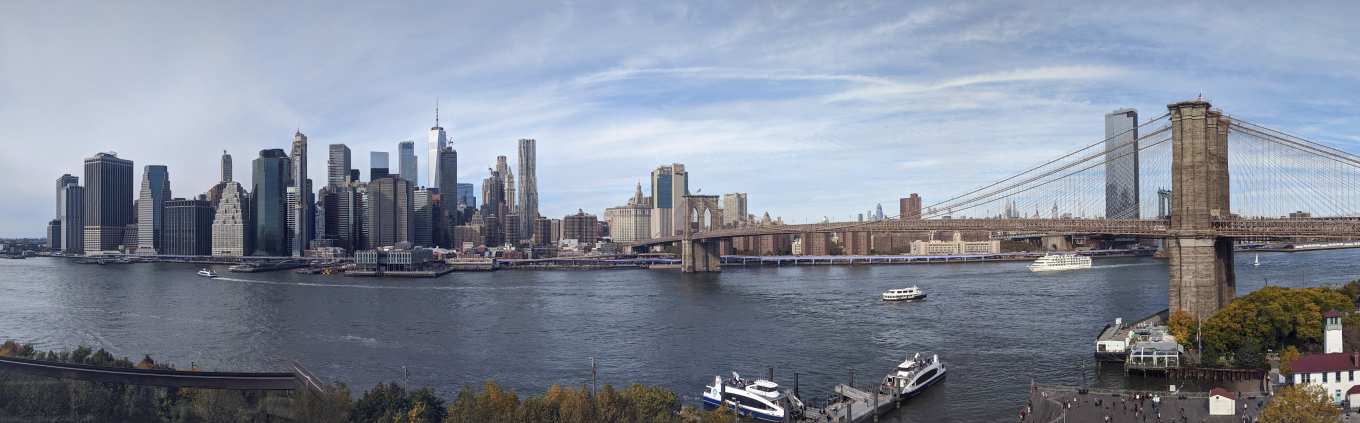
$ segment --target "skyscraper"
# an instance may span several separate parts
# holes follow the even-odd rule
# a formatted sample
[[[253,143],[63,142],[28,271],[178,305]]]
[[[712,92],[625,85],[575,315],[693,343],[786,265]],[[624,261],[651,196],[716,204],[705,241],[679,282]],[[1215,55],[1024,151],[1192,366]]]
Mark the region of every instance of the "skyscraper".
[[[418,169],[417,158],[414,151],[414,141],[407,140],[398,143],[398,169],[400,177],[412,183],[418,183]]]
[[[78,184],[76,178],[73,177],[60,193],[59,202],[61,209],[61,213],[58,217],[61,227],[61,233],[60,250],[66,253],[84,253],[84,231],[83,214],[84,188]]]
[[[369,242],[372,247],[392,246],[402,242],[412,242],[413,216],[413,184],[399,177],[390,176],[370,182],[368,188],[368,202]]]
[[[211,230],[211,255],[218,256],[243,256],[251,253],[252,247],[250,241],[252,237],[249,213],[250,209],[249,198],[243,187],[237,182],[231,181],[224,183],[220,198],[216,204],[216,208]]]
[[[508,165],[508,161],[506,156],[497,156],[496,171],[500,174],[502,186],[501,200],[507,209],[506,213],[516,213],[518,209],[516,203],[514,176]]]
[[[373,151],[370,154],[370,181],[390,175],[389,160],[389,156],[387,152]]]
[[[592,244],[598,239],[599,222],[595,215],[585,213],[578,208],[578,213],[572,215],[568,215],[563,218],[562,228],[563,232],[562,239],[571,239],[575,240],[580,244]]]
[[[99,153],[84,160],[84,179],[86,184],[82,203],[83,209],[82,217],[84,228],[84,253],[89,254],[117,250],[120,246],[131,245],[137,241],[135,239],[125,240],[124,235],[128,225],[134,221],[134,212],[132,203],[133,191],[133,161],[118,158],[115,153]]]
[[[291,160],[282,149],[266,149],[260,151],[259,157],[253,161],[253,168],[251,198],[254,212],[250,214],[254,229],[252,256],[289,256],[287,228],[287,207],[286,194],[290,177]]]
[[[899,217],[902,219],[920,219],[922,216],[922,199],[917,193],[913,193],[908,197],[900,198],[899,203]]]
[[[60,219],[60,217],[63,213],[63,193],[67,185],[74,184],[78,184],[79,178],[68,174],[64,174],[56,180],[55,212],[54,217]]]
[[[440,153],[437,159],[440,170],[439,180],[436,186],[440,194],[440,219],[436,219],[448,224],[459,224],[454,215],[457,211],[457,190],[459,185],[457,181],[458,165],[458,158],[456,150],[451,146],[447,146]],[[445,232],[447,228],[433,228]]]
[[[1105,216],[1109,219],[1139,219],[1139,172],[1138,149],[1136,143],[1138,136],[1138,123],[1137,112],[1132,109],[1121,109],[1105,115],[1105,171]]]
[[[492,169],[488,169],[490,176],[483,181],[482,190],[482,205],[479,211],[483,219],[483,234],[486,239],[485,244],[489,246],[498,246],[504,243],[502,222],[505,215],[509,213],[503,198],[504,194],[504,181],[499,171]]]
[[[164,213],[165,202],[171,199],[171,192],[167,166],[162,165],[145,165],[137,204],[138,246],[137,253],[144,255],[156,255],[163,245]]]
[[[165,202],[165,211],[163,243],[161,254],[172,255],[208,255],[212,253],[212,239],[211,234],[214,221],[213,208],[206,199],[187,199],[177,198]]]
[[[538,195],[536,177],[536,139],[519,139],[518,144],[519,198],[519,216],[522,222],[519,228],[533,228],[535,220],[539,217],[538,204]],[[532,234],[532,230],[525,230],[524,236],[527,240]]]
[[[233,180],[233,165],[231,156],[225,149],[221,157],[220,168],[220,180],[223,182],[229,182]]]
[[[475,191],[475,185],[471,183],[457,183],[457,196],[458,198],[456,203],[464,205],[468,207],[476,207],[477,205]]]
[[[653,171],[651,176],[653,209],[651,217],[652,221],[650,230],[653,238],[673,235],[682,229],[686,223],[676,221],[683,218],[683,213],[676,213],[674,209],[683,205],[683,196],[688,194],[688,176],[683,164],[676,163],[669,166],[660,166]]]
[[[296,188],[298,197],[292,204],[295,223],[292,228],[292,256],[303,256],[311,240],[314,226],[312,222],[315,213],[312,207],[314,202],[308,177],[307,155],[308,155],[307,137],[297,130],[294,135],[292,146],[290,185]]]
[[[436,102],[435,115],[435,124],[430,129],[427,142],[428,146],[429,178],[426,186],[437,186],[439,179],[439,167],[437,161],[438,153],[443,151],[447,144],[447,137],[444,128],[439,125],[438,105]],[[412,183],[419,183],[413,180]]]
[[[427,187],[420,187],[413,190],[412,205],[413,209],[412,218],[412,243],[417,246],[434,247],[434,217],[434,193],[432,189]]]
[[[350,183],[349,175],[349,171],[352,167],[351,149],[346,144],[329,144],[328,149],[327,174],[327,186],[333,187],[346,186]]]
[[[648,238],[650,234],[650,218],[652,210],[651,204],[643,195],[641,184],[638,183],[634,194],[624,206],[609,208],[605,210],[605,219],[609,226],[612,240],[621,243],[625,243]]]
[[[722,200],[723,216],[723,225],[730,226],[744,222],[747,218],[748,214],[747,197],[747,193],[729,193],[724,195]]]

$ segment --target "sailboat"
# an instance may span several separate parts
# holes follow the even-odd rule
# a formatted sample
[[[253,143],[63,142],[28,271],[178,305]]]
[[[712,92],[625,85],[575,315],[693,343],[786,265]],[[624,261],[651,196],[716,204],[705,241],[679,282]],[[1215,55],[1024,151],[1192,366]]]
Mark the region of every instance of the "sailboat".
[[[1259,257],[1259,253],[1255,255],[1254,259],[1253,266],[1259,266],[1260,264]]]

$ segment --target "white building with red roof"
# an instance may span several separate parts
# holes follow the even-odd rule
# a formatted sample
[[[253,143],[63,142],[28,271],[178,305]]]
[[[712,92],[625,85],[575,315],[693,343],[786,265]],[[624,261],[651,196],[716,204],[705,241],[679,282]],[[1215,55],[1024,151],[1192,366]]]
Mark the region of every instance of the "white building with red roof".
[[[1342,341],[1342,312],[1330,311],[1324,315],[1324,352],[1300,356],[1289,364],[1290,370],[1287,376],[1287,381],[1293,384],[1311,384],[1321,386],[1336,404],[1350,399],[1352,391],[1360,394],[1360,391],[1353,391],[1360,383],[1356,374],[1360,369],[1360,352],[1343,352]],[[1360,406],[1360,402],[1350,401],[1355,406]]]
[[[1235,415],[1236,411],[1236,395],[1233,393],[1223,388],[1214,388],[1210,390],[1209,403],[1209,415],[1216,416]]]

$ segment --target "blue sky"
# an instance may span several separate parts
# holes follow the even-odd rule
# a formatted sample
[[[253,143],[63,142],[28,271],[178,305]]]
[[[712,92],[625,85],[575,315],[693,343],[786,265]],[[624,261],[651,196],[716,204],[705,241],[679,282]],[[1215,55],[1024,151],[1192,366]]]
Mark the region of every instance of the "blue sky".
[[[479,182],[498,154],[513,157],[516,138],[537,138],[542,214],[552,217],[622,204],[653,167],[679,161],[691,172],[691,188],[705,193],[748,192],[753,213],[765,211],[793,222],[848,217],[881,203],[891,215],[897,198],[918,191],[929,203],[1023,169],[1103,138],[1103,113],[1132,106],[1148,117],[1163,114],[1168,103],[1202,95],[1229,113],[1355,152],[1360,141],[1356,97],[1360,68],[1360,35],[1349,19],[1360,14],[1355,3],[1122,3],[1096,6],[1087,2],[446,2],[335,6],[324,2],[7,2],[0,19],[0,174],[4,181],[0,236],[38,236],[52,213],[55,177],[80,173],[81,159],[111,149],[141,165],[168,164],[175,197],[204,193],[215,181],[220,151],[232,152],[239,181],[261,148],[286,148],[296,127],[310,136],[311,178],[323,182],[326,144],[345,143],[354,150],[354,166],[367,170],[368,151],[393,151],[401,139],[416,139],[424,174],[424,140],[435,98],[460,159],[460,182]]]

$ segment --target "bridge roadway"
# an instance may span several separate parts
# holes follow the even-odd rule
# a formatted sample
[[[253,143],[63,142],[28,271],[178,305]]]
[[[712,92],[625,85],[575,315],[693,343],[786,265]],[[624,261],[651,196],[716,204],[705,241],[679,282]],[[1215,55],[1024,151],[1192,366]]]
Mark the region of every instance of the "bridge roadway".
[[[787,225],[753,226],[717,229],[694,233],[690,239],[703,240],[781,234],[848,232],[873,232],[878,233],[936,231],[997,231],[1052,234],[1089,234],[1122,235],[1157,238],[1169,236],[1170,221],[1165,219],[924,219],[910,220],[893,219],[875,222],[851,222]],[[1325,218],[1297,218],[1293,219],[1216,219],[1212,221],[1213,235],[1225,237],[1250,238],[1360,238],[1360,218],[1329,219]],[[631,245],[638,247],[677,242],[683,240],[683,236],[670,236],[636,241]]]
[[[321,390],[321,383],[297,363],[293,363],[293,373],[206,372],[131,368],[116,368],[34,360],[0,356],[0,371],[9,371],[36,376],[130,385],[232,390],[294,390],[304,387],[316,390]]]

